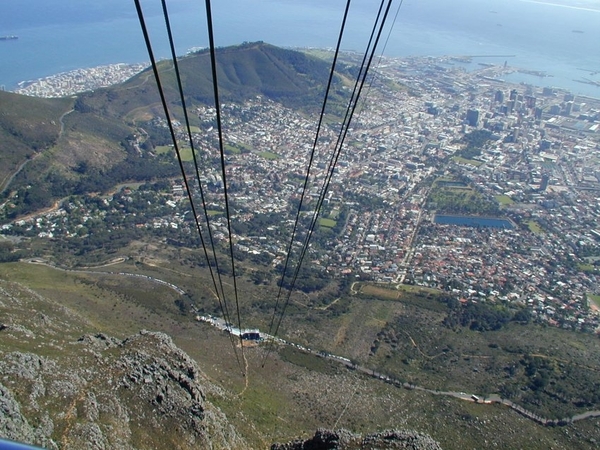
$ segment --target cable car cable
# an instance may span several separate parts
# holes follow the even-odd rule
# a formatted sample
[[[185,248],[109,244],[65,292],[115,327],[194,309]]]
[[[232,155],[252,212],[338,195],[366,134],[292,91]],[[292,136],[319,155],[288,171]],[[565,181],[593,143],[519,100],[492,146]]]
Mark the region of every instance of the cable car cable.
[[[211,4],[211,0],[205,0],[210,52],[212,76],[213,80],[213,88],[217,122],[222,176],[225,205],[229,238],[229,246],[233,280],[235,301],[237,314],[240,342],[242,357],[244,357],[244,352],[242,332],[242,326],[236,277],[231,226],[231,218],[228,198],[227,183],[224,152],[223,137],[218,84],[216,54],[214,42],[214,36],[212,19]]]
[[[323,101],[320,113],[317,127],[308,165],[300,199],[289,244],[288,245],[286,258],[279,285],[278,292],[268,333],[271,334],[284,283],[285,275],[286,275],[299,220],[306,192],[312,165],[320,132],[330,90],[340,49],[351,0],[347,0],[346,6],[345,10],[331,67]]]
[[[205,243],[198,220],[190,188],[185,173],[179,148],[171,120],[169,111],[159,73],[145,21],[143,11],[140,4],[140,0],[134,0],[143,35],[151,63],[152,69],[154,74],[162,104],[165,114],[168,126],[177,156],[185,187],[195,220],[203,248],[207,252]],[[242,368],[236,348],[232,340],[233,348],[239,367]],[[216,290],[216,282],[213,275],[213,281]],[[212,268],[211,273],[212,276]]]
[[[342,147],[359,100],[361,91],[363,87],[379,41],[392,1],[393,0],[389,0],[374,44],[359,87],[356,96],[354,103],[346,112],[350,111],[346,125],[343,132],[337,146],[337,151],[332,159],[333,164],[329,173],[318,205],[315,211],[309,232],[306,237],[300,258],[290,288],[276,327],[273,336],[277,336],[278,331],[284,316],[292,294],[303,261],[319,215],[320,209],[328,189],[338,160],[341,153]],[[381,6],[383,6],[385,0],[382,0]],[[378,23],[376,19],[375,25]],[[372,30],[375,31],[376,27]]]
[[[193,137],[192,137],[190,124],[179,67],[175,50],[168,12],[166,4],[166,0],[161,0],[168,37],[176,78],[178,85],[180,99],[182,103],[182,107],[186,125],[186,128],[192,154],[196,177],[200,194],[212,252],[216,271],[223,299],[227,299],[226,298],[221,275],[216,251],[208,214],[204,191],[200,178],[199,170]],[[226,301],[224,300],[224,311],[222,310],[225,319],[228,323],[230,316]],[[212,275],[212,270],[208,254],[205,249],[205,256]]]

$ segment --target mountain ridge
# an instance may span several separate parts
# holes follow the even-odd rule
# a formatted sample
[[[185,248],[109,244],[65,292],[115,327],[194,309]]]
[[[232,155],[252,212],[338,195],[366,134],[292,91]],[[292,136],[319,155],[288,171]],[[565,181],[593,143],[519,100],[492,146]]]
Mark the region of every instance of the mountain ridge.
[[[62,99],[41,99],[0,92],[0,137],[5,137],[0,146],[0,155],[9,162],[0,171],[0,182],[5,183],[4,196],[11,196],[7,214],[11,219],[48,207],[58,199],[73,194],[105,192],[114,185],[126,181],[147,181],[156,177],[178,176],[181,172],[173,159],[160,158],[152,152],[155,145],[168,145],[171,139],[166,130],[148,128],[148,121],[164,115],[152,69],[148,68],[124,83]],[[219,92],[221,102],[240,102],[256,96],[262,96],[299,110],[310,111],[321,101],[329,71],[328,62],[297,51],[284,49],[260,42],[217,49]],[[199,104],[214,104],[213,90],[208,49],[178,59],[188,110]],[[172,119],[184,121],[172,61],[159,61],[158,67]],[[140,136],[148,131],[148,146],[141,145]],[[190,114],[192,126],[199,120]],[[44,158],[33,157],[42,154]]]
[[[322,99],[326,82],[329,75],[330,63],[295,50],[285,49],[261,42],[256,42],[216,49],[219,96],[221,102],[238,102],[260,95],[281,103],[285,106],[306,110],[314,109]],[[159,107],[160,115],[164,115],[152,69],[150,67],[123,83],[80,95],[74,109],[84,112],[94,112],[135,122],[142,109]],[[186,100],[189,107],[197,103],[211,105],[214,101],[210,55],[207,48],[177,59]],[[179,94],[172,60],[158,61],[157,66],[167,101],[173,106],[180,105]],[[180,114],[174,109],[174,116]],[[183,119],[181,114],[177,119]]]

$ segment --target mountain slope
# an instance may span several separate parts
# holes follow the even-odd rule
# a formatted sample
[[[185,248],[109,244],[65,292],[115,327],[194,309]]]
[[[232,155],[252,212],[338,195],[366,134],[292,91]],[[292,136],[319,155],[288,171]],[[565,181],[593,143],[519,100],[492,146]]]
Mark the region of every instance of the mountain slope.
[[[173,344],[172,339],[163,333],[141,332],[122,341],[102,334],[85,334],[94,328],[85,318],[17,283],[0,280],[0,308],[2,320],[0,324],[0,371],[3,375],[0,385],[0,437],[37,444],[51,449],[110,448],[138,449],[163,448],[185,449],[200,448],[248,448],[219,409],[205,399],[206,392],[213,398],[227,396],[221,389],[211,384],[192,359]],[[37,311],[27,315],[23,311]]]
[[[238,102],[260,95],[282,103],[286,106],[303,109],[315,108],[322,99],[330,67],[329,63],[297,51],[284,49],[260,42],[217,49],[217,74],[220,100],[224,102]],[[81,95],[76,104],[76,109],[84,112],[91,111],[101,114],[133,119],[141,114],[140,108],[146,111],[161,112],[160,100],[151,67],[123,84]],[[188,102],[206,104],[210,105],[214,103],[210,55],[207,49],[179,59],[179,65],[184,90]],[[179,105],[176,79],[171,61],[161,61],[158,66],[167,100]]]
[[[0,152],[2,163],[0,167],[0,191],[3,189],[8,179],[24,161],[32,157],[38,152],[53,145],[59,137],[61,116],[68,111],[73,103],[73,99],[43,99],[23,96],[0,90]]]
[[[317,431],[313,437],[306,440],[297,440],[289,443],[281,444],[274,444],[270,450],[375,450],[399,450],[403,449],[420,450],[441,450],[439,444],[429,436],[424,434],[411,431],[405,431],[391,430],[370,434],[364,436],[355,434],[343,429],[334,431],[326,430],[321,429]]]
[[[178,176],[180,170],[172,159],[158,157],[149,151],[154,145],[143,146],[136,136],[144,135],[157,145],[170,145],[170,136],[166,128],[149,124],[151,120],[164,115],[153,73],[150,68],[122,84],[78,95],[75,99],[40,99],[4,93],[0,97],[0,154],[6,163],[0,171],[0,182],[7,187],[5,195],[12,191],[14,195],[6,211],[10,219],[50,206],[58,199],[74,193],[104,192],[115,184],[126,181],[145,181],[158,177]],[[320,104],[329,72],[329,64],[300,52],[278,48],[264,43],[252,43],[239,46],[217,49],[219,93],[222,102],[238,102],[260,95],[301,110],[313,110]],[[187,105],[214,104],[209,52],[205,50],[179,59]],[[162,82],[174,119],[183,120],[172,61],[161,61],[159,65]],[[27,160],[43,149],[43,157]],[[192,125],[196,118],[191,114]]]

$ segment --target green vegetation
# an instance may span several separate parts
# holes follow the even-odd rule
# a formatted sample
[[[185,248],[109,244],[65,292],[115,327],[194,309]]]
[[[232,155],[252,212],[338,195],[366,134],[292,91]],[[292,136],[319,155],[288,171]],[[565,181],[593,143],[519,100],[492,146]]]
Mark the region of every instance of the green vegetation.
[[[462,140],[467,146],[457,154],[457,155],[469,160],[481,155],[481,151],[487,142],[491,139],[492,133],[487,130],[475,130],[465,135]]]
[[[506,206],[514,204],[514,202],[509,196],[505,195],[497,195],[495,198],[501,206]]]
[[[525,222],[532,233],[538,234],[542,234],[543,232],[543,230],[539,224],[534,220],[530,220],[526,222]]]
[[[383,300],[392,300],[397,301],[403,304],[416,306],[424,309],[444,312],[448,309],[445,304],[440,302],[441,292],[437,290],[429,288],[425,288],[417,286],[401,285],[398,289],[390,287],[380,286],[369,284],[361,284],[359,291],[359,295],[366,298],[373,297]]]
[[[493,216],[500,213],[498,204],[483,197],[484,196],[472,188],[458,187],[445,187],[440,183],[435,182],[432,188],[427,203],[428,208],[436,211],[439,213]]]
[[[294,349],[288,346],[284,346],[283,348],[279,349],[278,353],[283,360],[299,366],[301,366],[313,371],[325,373],[330,373],[335,372],[335,366],[330,362],[318,356]]]
[[[169,155],[176,159],[177,156],[174,147],[171,145],[160,145],[155,147],[156,154],[161,155]],[[183,145],[179,142],[179,151],[183,162],[189,162],[193,161],[193,157],[191,148]]]
[[[454,156],[453,155],[452,160],[460,164],[467,164],[472,166],[477,167],[481,166],[484,162],[472,159],[468,159],[464,157],[460,156]]]
[[[577,263],[577,268],[579,271],[593,273],[600,273],[600,271],[597,267],[592,264],[584,263]]]
[[[228,154],[241,154],[242,152],[240,148],[232,145],[230,144],[225,144],[225,152]]]
[[[11,175],[17,170],[19,166],[40,152],[48,149],[55,145],[58,139],[61,126],[60,121],[61,116],[69,111],[73,103],[73,99],[43,99],[14,94],[9,92],[0,91],[0,153],[2,157],[2,163],[0,167],[0,194]]]
[[[342,410],[348,405],[339,425],[357,430],[371,430],[377,427],[392,428],[401,420],[409,427],[429,433],[451,450],[492,438],[510,448],[516,439],[500,429],[517,429],[531,448],[546,448],[550,441],[568,447],[569,438],[560,429],[544,428],[503,407],[470,404],[454,399],[394,387],[347,369],[342,365],[284,346],[268,360],[266,369],[260,367],[264,351],[247,347],[249,386],[245,391],[228,338],[208,325],[191,323],[193,316],[180,314],[176,292],[144,280],[114,275],[55,271],[45,266],[28,264],[0,264],[0,280],[9,278],[50,298],[60,299],[61,304],[88,318],[96,330],[123,337],[142,328],[166,331],[186,351],[201,364],[202,370],[229,392],[244,394],[225,399],[208,392],[209,399],[219,406],[256,449],[261,447],[262,435],[280,441],[337,420]],[[558,329],[512,323],[496,331],[474,331],[467,327],[449,328],[442,323],[448,307],[434,289],[403,285],[399,290],[366,284],[355,286],[362,293],[349,299],[343,297],[335,304],[344,303],[347,307],[337,316],[328,310],[310,309],[299,305],[307,299],[302,295],[293,297],[285,323],[293,323],[291,336],[282,331],[286,339],[353,359],[366,366],[423,386],[478,394],[497,393],[549,417],[560,417],[590,406],[573,404],[589,392],[589,401],[593,401],[597,372],[591,369],[598,364],[597,338],[587,334],[573,333]],[[194,294],[194,303],[204,311],[218,309],[210,292],[208,272],[189,266],[193,253],[181,249],[179,256],[166,246],[150,266],[132,260],[103,270],[142,273],[172,282]],[[243,292],[242,314],[262,329],[268,321],[260,319],[260,305],[273,296],[269,287],[246,283],[241,278]],[[411,415],[403,408],[381,408],[382,401],[410,405]],[[569,431],[582,430],[589,424],[583,422],[568,426]],[[567,378],[556,381],[560,373],[567,373]],[[443,421],[430,421],[442,413]],[[49,346],[39,351],[58,351]],[[248,307],[255,298],[258,307]],[[557,401],[556,394],[568,402]],[[143,254],[143,245],[135,253]]]
[[[594,389],[585,391],[598,383],[598,375],[590,365],[582,365],[575,359],[567,357],[567,352],[572,352],[568,345],[561,346],[558,353],[538,341],[522,339],[527,330],[541,338],[546,331],[534,325],[530,331],[514,325],[495,331],[448,331],[435,325],[431,330],[431,321],[435,317],[416,310],[410,313],[410,317],[400,317],[380,334],[373,348],[374,361],[379,361],[383,370],[405,380],[425,380],[441,389],[454,389],[461,391],[499,394],[549,418],[560,418],[598,404],[600,391]],[[570,336],[569,340],[578,340],[582,335]],[[565,369],[570,373],[567,377],[563,376]],[[557,330],[551,329],[548,334],[553,334]]]
[[[403,303],[405,309],[383,327],[372,340],[370,365],[376,365],[383,372],[402,380],[433,386],[437,389],[473,392],[483,395],[494,393],[518,403],[548,418],[562,418],[585,409],[596,409],[600,404],[600,374],[595,368],[600,359],[596,336],[529,324],[528,310],[518,307],[489,303],[469,303],[462,305],[431,293],[422,292],[422,305],[396,291],[379,286],[363,285],[358,289],[367,302],[370,298],[393,299]],[[424,300],[443,306],[443,309],[431,308]]]
[[[190,147],[180,147],[180,153],[182,161],[186,162],[190,162],[193,161],[193,156],[192,151]]]
[[[280,156],[275,153],[267,151],[263,151],[258,153],[260,156],[268,160],[275,160],[280,158]]]
[[[15,262],[19,260],[22,256],[22,252],[17,250],[12,242],[0,238],[0,263],[7,262]]]
[[[335,227],[337,223],[335,220],[327,218],[320,218],[319,221],[319,225],[323,227],[330,228],[331,228]]]
[[[588,294],[588,298],[592,304],[593,303],[596,307],[596,308],[600,309],[600,295],[594,294]]]

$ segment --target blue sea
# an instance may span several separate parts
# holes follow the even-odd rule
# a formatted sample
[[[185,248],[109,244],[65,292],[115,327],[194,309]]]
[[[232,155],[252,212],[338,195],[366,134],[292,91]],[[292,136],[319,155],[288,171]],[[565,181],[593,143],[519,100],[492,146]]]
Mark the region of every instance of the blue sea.
[[[566,88],[578,94],[600,97],[600,87],[579,83],[575,79],[600,80],[600,0],[408,0],[401,2],[397,0],[392,7],[390,23],[401,4],[385,50],[388,56],[429,55],[516,55],[512,57],[482,57],[474,59],[475,64],[488,62],[547,72],[548,78],[516,73],[507,77],[508,81]],[[10,91],[17,83],[75,69],[120,62],[131,63],[148,60],[133,0],[2,0],[0,7],[0,36],[17,35],[19,40],[0,41],[0,84]],[[224,46],[259,40],[285,47],[335,47],[345,0],[214,0],[212,5],[216,46]],[[169,0],[168,5],[178,53],[185,54],[190,48],[208,46],[204,2],[196,0]],[[379,2],[374,0],[353,0],[343,46],[347,50],[364,51]],[[157,57],[168,57],[168,49],[160,0],[142,0],[143,7]]]

